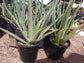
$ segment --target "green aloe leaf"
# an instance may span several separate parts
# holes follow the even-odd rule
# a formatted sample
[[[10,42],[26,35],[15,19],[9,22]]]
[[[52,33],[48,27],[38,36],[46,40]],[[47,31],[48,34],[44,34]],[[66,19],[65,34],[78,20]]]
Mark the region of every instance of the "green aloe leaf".
[[[67,21],[72,9],[72,6],[75,0],[70,0],[69,4],[68,5],[66,10],[65,11],[62,21],[60,26],[65,27],[66,27],[66,26],[68,22],[69,21]]]
[[[60,42],[61,36],[63,33],[67,28],[65,28],[61,30],[57,33],[56,34],[54,41],[56,45],[57,43],[57,46]]]
[[[65,42],[71,38],[75,35],[77,30],[79,30],[83,25],[84,27],[84,24],[80,25],[70,33],[65,37],[64,38],[62,41]]]
[[[29,44],[25,41],[23,41],[25,40],[21,38],[10,32],[2,28],[0,28],[0,30],[1,30],[9,34],[18,40],[26,44],[26,42],[29,47],[31,45]]]
[[[50,26],[47,27],[45,27],[39,30],[38,31],[33,37],[31,41],[33,42],[34,41],[39,37],[44,35],[42,34],[46,34],[44,33],[50,29]]]
[[[42,36],[37,39],[36,41],[40,41],[41,40],[47,36],[59,30],[57,29],[51,31],[47,33],[46,33]]]
[[[39,36],[40,37],[44,35],[51,27],[49,26],[47,27],[43,30],[42,31]]]

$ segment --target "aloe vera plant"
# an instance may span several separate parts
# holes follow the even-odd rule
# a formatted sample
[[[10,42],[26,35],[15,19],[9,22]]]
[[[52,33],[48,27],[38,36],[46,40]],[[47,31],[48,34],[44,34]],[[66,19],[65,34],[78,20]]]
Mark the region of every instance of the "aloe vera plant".
[[[54,6],[53,4],[53,6],[48,9],[50,10],[45,11],[43,8],[43,3],[39,3],[37,0],[20,0],[19,1],[18,3],[17,0],[15,0],[12,2],[10,3],[12,4],[7,4],[8,0],[6,1],[7,0],[3,0],[3,11],[1,17],[2,17],[7,21],[11,23],[17,28],[20,30],[25,39],[23,39],[8,31],[2,28],[0,28],[0,30],[1,30],[11,35],[18,40],[24,43],[28,46],[34,45],[35,44],[46,36],[56,31],[58,29],[53,30],[55,29],[51,29],[51,25],[48,26],[48,21],[50,16],[51,17]],[[33,7],[33,1],[34,1],[34,5],[35,4]],[[44,15],[42,14],[44,11]]]
[[[66,8],[65,7],[65,3],[62,7],[61,3],[58,2],[58,4],[54,10],[52,11],[54,11],[52,17],[52,23],[54,23],[53,27],[54,29],[58,29],[59,30],[52,35],[53,36],[55,37],[51,40],[58,46],[59,46],[61,45],[59,44],[64,45],[64,43],[78,33],[77,30],[78,30],[83,26],[84,26],[84,24],[80,25],[70,33],[68,33],[69,29],[71,29],[72,25],[78,21],[73,19],[77,16],[77,13],[80,7],[76,8],[78,9],[73,9],[72,7],[75,0],[70,0]],[[84,29],[79,30],[82,31]],[[72,14],[72,12],[73,12],[73,13]],[[55,15],[55,13],[56,13],[56,14]]]

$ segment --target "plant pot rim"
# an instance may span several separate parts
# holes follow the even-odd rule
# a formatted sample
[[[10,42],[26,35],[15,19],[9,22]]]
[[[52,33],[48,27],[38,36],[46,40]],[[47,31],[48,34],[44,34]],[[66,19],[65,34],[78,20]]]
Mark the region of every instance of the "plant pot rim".
[[[16,45],[21,46],[19,47],[29,48],[38,46],[40,43],[40,41],[35,44],[36,45],[28,46],[20,45],[16,39]]]
[[[50,35],[45,38],[47,38],[50,43],[51,41],[51,45],[52,43],[53,45],[58,47],[59,48],[59,46],[57,46],[54,42],[50,40],[51,36]],[[70,46],[71,44],[70,40],[67,40],[66,43],[68,43],[68,46],[61,46],[65,48],[66,48]]]
[[[66,43],[68,43],[68,46],[62,46],[62,48],[66,48],[70,46],[71,42],[70,44],[70,40],[67,40]],[[54,42],[49,39],[50,42],[55,46],[60,47],[58,46],[54,43]]]

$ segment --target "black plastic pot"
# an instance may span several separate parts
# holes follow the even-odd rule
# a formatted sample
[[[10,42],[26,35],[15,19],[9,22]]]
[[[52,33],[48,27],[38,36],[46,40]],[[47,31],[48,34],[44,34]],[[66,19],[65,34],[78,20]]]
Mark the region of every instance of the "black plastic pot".
[[[42,40],[40,40],[40,44],[39,48],[43,48],[44,41]]]
[[[45,52],[48,57],[49,58],[53,60],[57,60],[56,61],[60,59],[60,57],[61,59],[63,55],[66,50],[70,45],[70,41],[69,40],[67,41],[68,45],[67,47],[63,46],[64,47],[59,47],[54,44],[54,43],[49,40],[49,37],[48,37],[44,39],[44,47],[43,47]]]
[[[7,26],[7,22],[1,17],[0,18],[0,27],[4,28],[5,30]]]
[[[25,46],[18,44],[18,42],[15,43],[18,45],[18,48],[20,55],[21,60],[26,63],[29,62],[29,63],[33,63],[37,57],[38,48],[39,48],[40,43],[39,41],[36,45],[32,46]]]

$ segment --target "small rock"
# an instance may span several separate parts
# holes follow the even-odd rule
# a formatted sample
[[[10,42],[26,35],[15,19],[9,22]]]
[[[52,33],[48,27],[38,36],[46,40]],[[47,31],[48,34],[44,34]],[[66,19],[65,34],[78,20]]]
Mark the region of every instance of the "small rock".
[[[6,54],[6,52],[3,53]]]
[[[16,60],[16,59],[17,58],[13,59]]]
[[[11,58],[8,58],[9,61]]]

